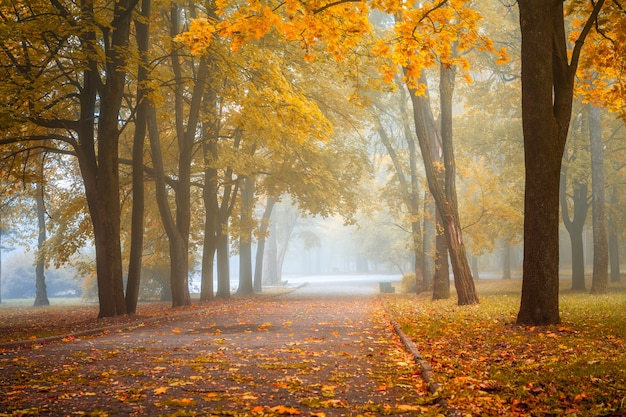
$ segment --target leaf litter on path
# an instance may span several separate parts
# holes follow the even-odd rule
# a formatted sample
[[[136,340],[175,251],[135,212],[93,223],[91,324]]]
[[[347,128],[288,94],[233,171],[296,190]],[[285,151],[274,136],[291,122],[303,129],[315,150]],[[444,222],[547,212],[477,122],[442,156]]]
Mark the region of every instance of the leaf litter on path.
[[[378,301],[374,298],[345,297],[327,300],[284,296],[270,299],[258,299],[243,305],[234,304],[211,311],[92,338],[81,338],[50,344],[34,350],[7,350],[0,357],[0,415],[178,415],[243,415],[256,416],[289,415],[318,416],[438,415],[441,411],[434,396],[429,395],[419,375],[419,370],[396,337]]]

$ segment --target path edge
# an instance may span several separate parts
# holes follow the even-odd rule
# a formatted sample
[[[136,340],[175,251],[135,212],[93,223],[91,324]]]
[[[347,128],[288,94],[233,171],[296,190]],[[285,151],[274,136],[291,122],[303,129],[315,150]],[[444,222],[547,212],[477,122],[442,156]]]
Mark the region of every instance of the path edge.
[[[425,359],[409,336],[403,331],[401,327],[391,316],[383,300],[380,301],[384,309],[395,332],[401,340],[404,347],[410,354],[418,365],[420,369],[420,373],[427,386],[428,391],[432,394],[435,394],[438,390],[442,389],[442,384],[438,383],[436,380],[435,374],[429,362]],[[449,417],[463,417],[464,415],[461,411],[450,405],[446,399],[440,397],[437,401],[439,405],[443,408],[445,415]]]

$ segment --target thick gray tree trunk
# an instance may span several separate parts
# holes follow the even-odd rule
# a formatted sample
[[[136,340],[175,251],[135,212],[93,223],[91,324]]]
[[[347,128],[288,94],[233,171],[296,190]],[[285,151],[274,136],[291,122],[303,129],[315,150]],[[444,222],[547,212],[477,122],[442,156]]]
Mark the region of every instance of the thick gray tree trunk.
[[[605,206],[605,198],[604,161],[602,137],[601,112],[599,107],[590,104],[588,105],[589,115],[589,127],[591,151],[592,185],[592,213],[594,250],[592,284],[591,292],[595,294],[606,293],[608,285],[608,241],[606,225]]]

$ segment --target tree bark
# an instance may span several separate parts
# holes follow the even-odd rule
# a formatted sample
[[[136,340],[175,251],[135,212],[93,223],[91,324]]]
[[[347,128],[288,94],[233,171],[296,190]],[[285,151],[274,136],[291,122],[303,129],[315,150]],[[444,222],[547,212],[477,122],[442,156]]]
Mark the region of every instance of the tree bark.
[[[227,231],[224,230],[218,242],[217,251],[217,271],[218,287],[216,297],[222,299],[230,299],[230,280],[229,257],[229,239]]]
[[[569,62],[562,0],[518,0],[522,41],[521,53],[522,71],[522,111],[525,161],[524,256],[522,293],[520,309],[517,318],[517,324],[542,325],[559,323],[559,243],[558,239],[559,207],[559,189],[561,164],[571,116],[574,80],[582,46],[604,1],[599,0],[574,45]]]
[[[132,187],[133,196],[131,220],[131,237],[128,272],[125,298],[127,314],[135,314],[139,295],[141,276],[143,249],[145,195],[143,170],[144,166],[143,156],[144,152],[147,127],[147,111],[149,103],[146,97],[149,92],[142,84],[148,79],[148,70],[149,64],[147,55],[149,47],[149,25],[151,0],[142,0],[141,19],[135,19],[136,37],[140,57],[137,80],[138,84],[137,93],[137,106],[135,120],[135,129],[133,143],[132,170]]]
[[[45,211],[43,189],[41,182],[38,182],[36,189],[36,201],[38,225],[38,245],[36,265],[36,294],[34,302],[35,307],[51,305],[48,298],[45,277],[45,261],[44,246],[46,239],[46,230]]]
[[[264,260],[265,252],[265,247],[271,214],[277,198],[269,196],[267,200],[265,209],[259,227],[259,234],[260,236],[257,243],[257,248],[255,260],[254,283],[254,291],[258,293],[262,293]]]
[[[263,284],[271,286],[276,286],[280,284],[280,281],[277,269],[278,258],[277,237],[277,228],[275,222],[275,212],[274,212],[269,226],[270,232],[267,238],[267,244],[265,252],[264,250],[263,277]]]
[[[156,199],[163,225],[169,240],[170,264],[170,289],[172,297],[172,306],[177,307],[191,304],[187,278],[188,264],[187,242],[179,232],[174,219],[170,210],[168,197],[166,188],[161,146],[156,116],[156,110],[151,102],[148,112],[148,133],[152,154],[152,158],[155,174],[155,189]]]
[[[446,237],[441,233],[437,233],[435,240],[436,249],[435,250],[435,267],[433,283],[433,300],[446,299],[450,299],[450,275],[448,257],[448,249]],[[437,215],[437,221],[439,221],[439,215]]]
[[[561,162],[570,118],[555,114],[559,103],[553,102],[553,92],[559,95],[558,99],[562,101],[569,91],[559,91],[569,86],[570,106],[567,113],[571,112],[571,88],[573,84],[561,79],[553,65],[568,66],[562,62],[564,41],[562,18],[563,13],[561,0],[519,0],[522,37],[522,103],[526,177],[525,182],[524,249],[523,281],[521,304],[517,319],[518,324],[554,324],[560,322],[558,298],[559,284],[559,256],[558,225],[559,191]],[[565,126],[560,124],[563,118],[567,122]]]
[[[586,221],[588,206],[587,200],[588,188],[587,184],[574,181],[572,186],[573,216],[570,218],[567,196],[567,169],[564,167],[561,174],[560,193],[560,203],[563,222],[570,237],[571,245],[572,267],[572,290],[579,290],[583,291],[586,289],[585,278],[584,246],[583,241],[584,226]]]
[[[111,28],[103,28],[106,83],[100,78],[101,70],[95,60],[98,55],[95,50],[97,43],[96,35],[93,28],[104,26],[95,24],[83,33],[81,41],[87,57],[87,67],[83,73],[83,87],[80,94],[81,114],[78,124],[78,136],[80,141],[76,149],[94,231],[94,235],[99,303],[99,317],[110,317],[126,313],[122,268],[120,225],[121,210],[119,192],[118,150],[119,144],[119,115],[125,87],[126,75],[125,68],[127,61],[126,53],[130,32],[131,9],[135,6],[130,0],[120,0],[114,4]],[[95,21],[93,2],[82,0],[81,10],[87,21]],[[95,132],[96,97],[100,98],[98,109],[97,142]]]
[[[433,285],[435,262],[434,264],[434,259],[436,248],[436,227],[435,223],[436,215],[436,208],[429,193],[425,192],[424,202],[422,250],[423,280],[423,291],[429,291]]]
[[[206,137],[203,146],[204,161],[205,165],[203,197],[205,213],[205,217],[201,279],[201,291],[200,300],[206,301],[214,299],[214,274],[215,256],[217,248],[217,243],[221,233],[219,229],[218,179],[218,174],[217,169],[213,166],[218,157],[217,152],[217,136],[215,132],[210,132],[210,137]]]
[[[385,147],[394,167],[399,184],[402,198],[410,219],[411,231],[412,248],[414,259],[414,271],[416,283],[416,290],[419,294],[423,287],[423,264],[422,233],[421,224],[419,216],[419,176],[417,166],[417,159],[418,157],[415,142],[412,137],[412,133],[408,127],[408,123],[404,123],[404,128],[405,140],[407,144],[409,152],[409,182],[407,179],[403,165],[384,128],[381,126],[378,130],[381,141]],[[401,104],[401,112],[406,113],[405,106]]]
[[[239,262],[240,266],[239,273],[239,284],[237,293],[241,295],[249,295],[254,294],[252,267],[252,217],[254,190],[254,180],[247,178],[243,178],[240,190],[241,201],[240,208],[240,225],[241,229]]]
[[[502,278],[506,280],[510,279],[512,278],[511,269],[511,246],[509,242],[507,241],[508,242],[504,242],[503,249],[503,274]]]
[[[414,90],[410,90],[410,95],[413,107],[416,131],[424,163],[428,185],[442,219],[441,223],[447,243],[459,305],[465,305],[474,304],[479,302],[462,237],[462,231],[459,220],[455,181],[456,172],[452,139],[452,95],[454,83],[454,68],[448,68],[442,63],[440,74],[441,130],[441,139],[444,164],[444,184],[441,184],[431,153],[431,144],[434,129],[428,125],[433,125],[433,120],[427,96],[417,96]],[[425,84],[425,77],[420,81]]]
[[[618,197],[617,188],[614,184],[611,188],[610,200],[612,209],[609,212],[609,229],[608,238],[611,282],[620,282],[621,278],[620,269],[619,242],[618,236],[616,232],[617,228],[617,222],[615,218],[615,210],[613,209],[617,204]]]
[[[594,251],[593,262],[593,269],[591,293],[596,294],[602,294],[607,292],[608,282],[608,243],[605,212],[605,196],[604,189],[605,185],[604,176],[604,161],[602,137],[601,115],[599,107],[590,104],[588,105],[589,115],[589,121],[591,156],[592,180],[592,212],[593,234]]]

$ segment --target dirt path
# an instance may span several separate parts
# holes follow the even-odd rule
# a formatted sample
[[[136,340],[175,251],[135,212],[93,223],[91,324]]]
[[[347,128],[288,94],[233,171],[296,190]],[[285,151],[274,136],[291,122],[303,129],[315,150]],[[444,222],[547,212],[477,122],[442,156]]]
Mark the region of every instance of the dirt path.
[[[324,299],[296,292],[291,295],[232,304],[183,318],[144,325],[136,328],[83,339],[68,339],[34,349],[7,351],[0,354],[0,416],[11,415],[170,416],[219,415],[255,416],[284,415],[322,416],[435,415],[441,410],[428,395],[416,366],[402,347],[375,297],[367,296],[343,296]]]

